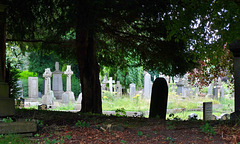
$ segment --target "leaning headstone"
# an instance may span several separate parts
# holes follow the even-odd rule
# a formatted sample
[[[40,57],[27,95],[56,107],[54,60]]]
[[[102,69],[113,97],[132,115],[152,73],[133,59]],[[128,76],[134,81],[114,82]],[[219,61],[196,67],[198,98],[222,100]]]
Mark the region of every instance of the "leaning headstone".
[[[54,99],[51,94],[51,81],[52,71],[51,73],[50,68],[46,68],[44,73],[43,76],[45,79],[45,90],[44,94],[45,93],[42,97],[42,104],[51,105],[53,105],[53,101]]]
[[[81,108],[82,98],[82,93],[80,93],[78,97],[77,101],[74,107],[75,110],[79,110],[80,112]]]
[[[37,99],[38,97],[38,77],[28,77],[28,95],[30,99]]]
[[[150,99],[152,86],[151,83],[151,75],[147,72],[145,72],[144,79],[144,98],[149,99]]]
[[[66,104],[70,104],[68,103],[70,102],[74,103],[75,101],[74,93],[71,91],[71,76],[73,73],[72,69],[71,71],[71,66],[69,65],[67,65],[67,68],[65,72],[64,73],[66,76],[67,74],[66,87],[66,93],[65,91],[62,95],[62,103]]]
[[[129,89],[130,97],[131,98],[133,98],[136,94],[136,85],[133,83],[132,82],[129,86],[130,90]]]
[[[55,98],[58,99],[62,99],[63,90],[62,75],[63,71],[62,73],[59,69],[59,64],[60,63],[56,62],[55,67],[55,71],[53,72],[52,85],[52,89],[54,93]]]
[[[168,96],[168,86],[166,80],[163,78],[156,78],[156,79],[153,84],[152,91],[150,107],[149,118],[153,118],[159,116],[160,119],[166,119],[167,106]]]
[[[212,102],[203,102],[203,120],[205,121],[212,120]]]

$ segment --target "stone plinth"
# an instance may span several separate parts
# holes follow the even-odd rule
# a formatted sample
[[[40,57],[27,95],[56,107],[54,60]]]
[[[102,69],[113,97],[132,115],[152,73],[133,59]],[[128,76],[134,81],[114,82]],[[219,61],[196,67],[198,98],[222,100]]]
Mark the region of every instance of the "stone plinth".
[[[0,117],[10,116],[14,115],[15,111],[15,103],[13,98],[9,98],[9,87],[7,83],[1,82],[0,83]]]
[[[62,75],[63,71],[62,73],[59,69],[59,64],[60,63],[56,62],[55,67],[56,70],[53,72],[52,87],[53,93],[54,91],[54,95],[56,99],[60,99],[60,100],[62,99],[62,95],[64,91],[63,90]]]

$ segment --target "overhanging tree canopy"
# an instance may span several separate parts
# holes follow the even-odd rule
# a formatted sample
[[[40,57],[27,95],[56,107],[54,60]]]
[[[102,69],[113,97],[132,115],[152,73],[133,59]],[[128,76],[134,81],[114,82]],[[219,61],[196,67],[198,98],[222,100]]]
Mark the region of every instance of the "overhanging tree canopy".
[[[34,48],[38,49],[53,50],[60,54],[62,57],[76,59],[78,63],[79,67],[83,95],[82,108],[82,112],[86,112],[101,113],[101,96],[99,78],[99,64],[124,66],[127,62],[126,55],[136,59],[139,65],[144,65],[146,69],[155,69],[169,75],[182,74],[196,66],[196,59],[204,57],[207,49],[200,44],[193,49],[190,47],[190,43],[207,44],[206,36],[212,36],[204,32],[208,20],[204,20],[206,16],[215,20],[212,12],[215,6],[221,11],[222,5],[214,5],[213,2],[201,1],[191,2],[187,0],[177,1],[164,0],[146,1],[139,1],[133,0],[127,1],[101,0],[87,1],[89,0],[75,1],[58,0],[50,1],[41,0],[35,1],[22,0],[24,1],[13,0],[4,2],[9,5],[8,9],[7,26],[7,38],[12,41],[31,42],[41,42]],[[196,29],[193,23],[197,23],[197,19],[200,19],[200,24]],[[214,51],[219,52],[211,47],[208,52]]]

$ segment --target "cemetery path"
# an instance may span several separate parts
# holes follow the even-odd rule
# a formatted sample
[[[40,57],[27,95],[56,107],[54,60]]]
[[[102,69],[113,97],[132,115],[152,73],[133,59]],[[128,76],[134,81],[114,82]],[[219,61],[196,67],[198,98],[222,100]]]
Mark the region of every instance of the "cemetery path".
[[[27,110],[17,110],[15,117],[16,119],[23,118],[33,118],[38,120],[40,128],[35,137],[31,138],[35,142],[49,143],[84,144],[92,143],[103,144],[128,143],[135,144],[180,143],[186,144],[187,143],[200,143],[198,144],[213,143],[219,144],[228,143],[236,143],[240,141],[240,126],[229,123],[217,121],[208,122],[211,125],[207,125],[202,121],[164,121],[157,119],[138,118],[122,117],[95,115],[75,113],[45,111]],[[213,128],[216,134],[212,134],[211,128]]]

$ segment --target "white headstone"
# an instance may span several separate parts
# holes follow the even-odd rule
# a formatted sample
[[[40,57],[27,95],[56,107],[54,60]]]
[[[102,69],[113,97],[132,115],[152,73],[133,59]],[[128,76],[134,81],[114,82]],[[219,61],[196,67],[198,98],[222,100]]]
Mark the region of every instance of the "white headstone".
[[[129,91],[130,95],[130,98],[134,97],[136,94],[136,85],[133,83],[131,83],[129,87],[130,89],[130,93]]]
[[[45,79],[45,90],[44,94],[42,98],[42,104],[51,105],[53,105],[53,101],[54,99],[52,95],[51,94],[51,81],[52,71],[51,73],[50,68],[46,68],[44,73],[43,76]]]
[[[212,120],[212,102],[203,102],[203,120],[205,121]]]
[[[113,85],[112,84],[116,82],[113,80],[112,81],[112,77],[109,77],[109,82],[108,80],[109,86],[109,90],[111,94],[113,91]]]
[[[67,68],[65,72],[64,73],[66,76],[67,74],[66,87],[66,93],[65,91],[62,95],[62,103],[67,104],[69,104],[70,100],[71,102],[75,102],[75,99],[74,94],[71,90],[71,76],[73,73],[72,69],[71,71],[71,66],[69,65],[67,65]]]
[[[38,77],[28,77],[28,94],[29,98],[37,99],[38,97]]]
[[[152,87],[151,80],[151,75],[147,72],[145,72],[144,79],[144,98],[149,99],[151,98],[151,91]]]
[[[62,73],[59,69],[59,63],[57,62],[56,61],[55,68],[56,69],[53,73],[53,77],[52,81],[53,79],[52,85],[52,89],[54,93],[54,95],[56,98],[57,99],[62,99],[63,90],[62,75],[63,71]]]

